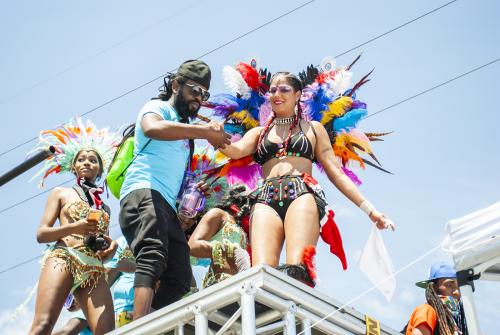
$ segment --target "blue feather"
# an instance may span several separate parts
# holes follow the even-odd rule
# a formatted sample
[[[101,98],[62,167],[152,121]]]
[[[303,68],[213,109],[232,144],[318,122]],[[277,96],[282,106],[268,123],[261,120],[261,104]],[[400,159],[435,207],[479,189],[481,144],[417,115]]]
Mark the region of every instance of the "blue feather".
[[[326,93],[328,92],[321,85],[314,94],[314,97],[306,102],[311,119],[316,121],[320,121],[325,111],[328,110],[328,104],[332,102],[332,98],[330,98]]]
[[[241,125],[231,124],[228,123],[224,124],[224,130],[228,133],[233,135],[236,134],[244,135],[245,134],[245,130],[243,126]]]
[[[337,132],[341,131],[342,130],[348,130],[351,128],[355,128],[360,119],[367,115],[367,110],[365,109],[353,109],[349,111],[343,116],[338,118],[334,118],[333,125],[333,129]]]
[[[259,119],[259,111],[260,107],[265,101],[264,97],[263,97],[257,92],[252,90],[250,98],[246,100],[244,100],[244,107],[241,109],[247,109],[248,111],[254,119],[258,121]]]

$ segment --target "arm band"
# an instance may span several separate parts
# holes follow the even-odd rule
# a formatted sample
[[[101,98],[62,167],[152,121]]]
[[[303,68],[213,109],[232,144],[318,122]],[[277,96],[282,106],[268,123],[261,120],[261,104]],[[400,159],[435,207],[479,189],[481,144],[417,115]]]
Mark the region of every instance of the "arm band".
[[[369,216],[375,208],[369,201],[365,199],[360,205],[359,208],[365,213]]]

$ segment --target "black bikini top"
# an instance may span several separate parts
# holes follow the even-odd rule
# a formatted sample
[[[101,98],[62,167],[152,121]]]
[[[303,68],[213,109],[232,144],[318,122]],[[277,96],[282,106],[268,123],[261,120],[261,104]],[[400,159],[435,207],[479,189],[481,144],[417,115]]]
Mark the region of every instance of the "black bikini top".
[[[259,164],[262,165],[272,158],[279,158],[283,156],[288,156],[303,157],[312,161],[314,161],[314,155],[313,146],[303,131],[299,121],[300,131],[292,135],[285,153],[283,152],[284,148],[282,143],[276,143],[269,140],[267,134],[261,142],[253,156],[255,161]],[[316,135],[314,128],[312,128],[315,135]]]

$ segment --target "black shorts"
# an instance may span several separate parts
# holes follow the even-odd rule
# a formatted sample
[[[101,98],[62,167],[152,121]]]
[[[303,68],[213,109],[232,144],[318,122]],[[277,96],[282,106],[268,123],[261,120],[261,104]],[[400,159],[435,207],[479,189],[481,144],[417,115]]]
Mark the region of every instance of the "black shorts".
[[[136,259],[135,287],[146,287],[155,288],[156,283],[160,279],[160,286],[154,297],[152,307],[158,309],[178,300],[189,291],[192,274],[189,256],[190,250],[180,223],[175,212],[158,191],[147,189],[139,189],[131,192],[119,203],[121,208],[119,219],[122,232],[128,243]]]
[[[325,212],[326,203],[317,192],[309,187],[304,181],[302,175],[286,175],[278,177],[272,177],[264,180],[262,186],[258,189],[255,202],[267,205],[274,209],[284,223],[287,211],[292,202],[299,197],[305,194],[311,193],[313,195],[317,205],[320,220],[324,216]]]

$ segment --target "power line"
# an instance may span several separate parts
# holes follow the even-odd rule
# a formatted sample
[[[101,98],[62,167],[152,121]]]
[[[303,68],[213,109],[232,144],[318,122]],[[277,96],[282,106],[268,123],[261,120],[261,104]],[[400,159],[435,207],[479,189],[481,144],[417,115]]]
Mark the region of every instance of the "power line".
[[[372,38],[344,52],[334,57],[337,58],[357,49],[378,39],[385,36],[406,26],[433,13],[454,3],[458,1],[459,0],[453,0],[438,7],[419,16],[398,26]]]
[[[42,257],[43,255],[44,254],[37,256],[12,266],[0,271],[0,275],[4,273],[8,272],[17,268],[24,265],[34,261]]]
[[[434,90],[438,88],[448,84],[454,81],[470,74],[488,66],[500,61],[500,57],[487,63],[470,70],[466,72],[456,76],[446,81],[434,86],[430,88],[413,95],[398,102],[384,108],[380,110],[365,117],[365,119],[383,112],[415,98]]]
[[[466,76],[481,69],[500,61],[500,58],[498,58],[464,73],[456,76],[452,78],[421,92],[414,95],[408,98],[406,98],[400,101],[382,109],[374,113],[367,116],[366,118],[370,117],[383,112],[389,109],[399,105],[431,91],[448,84],[458,79]],[[39,258],[41,256],[38,256],[12,266],[4,270],[0,271],[0,275],[3,273],[7,272],[27,263],[31,262]],[[19,205],[40,195],[49,191],[48,190],[8,207],[0,211],[2,213],[7,210],[14,207]],[[114,224],[109,227],[110,228],[114,227],[118,224]],[[67,181],[57,186],[60,186],[70,181]]]
[[[459,0],[453,0],[404,23],[370,39],[351,48],[335,56],[337,58],[350,52],[360,47],[370,43],[406,26],[452,4]],[[284,13],[277,17],[241,35],[205,53],[197,58],[201,58],[210,54],[254,32],[288,15],[310,4],[317,0],[311,0],[289,11]],[[120,95],[80,115],[85,116],[107,105],[152,83],[157,80],[164,78],[165,74],[164,74],[152,79],[147,82]],[[39,137],[33,137],[0,153],[0,157],[29,143],[37,139]],[[176,68],[169,71],[172,72],[176,70]]]
[[[0,275],[4,273],[8,272],[24,265],[32,262],[37,260],[43,256],[43,254],[37,256],[24,261],[9,267],[5,269],[0,271]],[[112,225],[111,226],[110,224],[109,229],[116,227],[114,226],[118,226],[118,223]]]
[[[70,179],[57,185],[51,188],[36,194],[30,197],[11,205],[1,210],[0,209],[0,214],[2,213],[18,206],[39,196],[49,192],[55,188],[66,184],[74,180],[74,178]]]
[[[126,38],[119,41],[74,64],[69,66],[64,69],[49,76],[44,79],[40,80],[32,85],[0,101],[0,105],[5,103],[22,95],[41,85],[54,79],[86,63],[111,50],[123,44],[144,34],[148,31],[165,22],[198,5],[206,0],[200,0],[200,1],[193,3],[150,25],[146,28],[138,32],[134,33]]]

